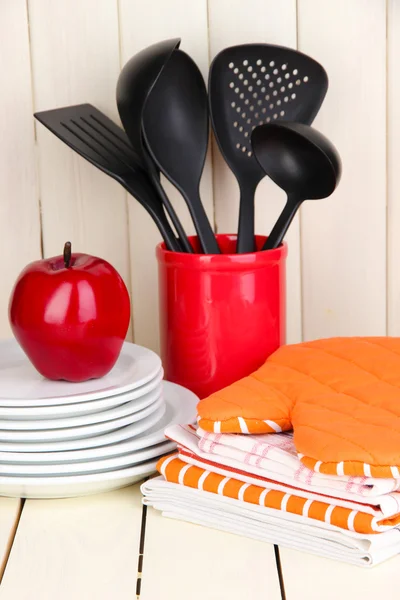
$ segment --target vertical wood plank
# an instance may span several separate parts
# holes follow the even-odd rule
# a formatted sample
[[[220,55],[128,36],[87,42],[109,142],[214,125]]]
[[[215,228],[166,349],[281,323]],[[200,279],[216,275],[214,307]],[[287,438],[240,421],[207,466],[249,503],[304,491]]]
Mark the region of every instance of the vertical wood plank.
[[[56,2],[49,0],[29,0],[29,11],[32,51],[34,102],[36,111],[87,102],[91,103],[117,121],[115,89],[120,66],[119,55],[118,14],[116,2],[109,0],[75,0]],[[107,260],[116,267],[129,287],[130,278],[126,197],[125,191],[114,181],[81,158],[38,123],[36,127],[39,150],[40,180],[40,192],[42,209],[44,254],[48,256],[60,254],[64,243],[68,239],[72,241],[73,250],[97,255]]]
[[[0,600],[69,600],[73,599],[98,600],[123,599],[134,598],[136,585],[142,510],[139,485],[108,493],[85,497],[55,500],[26,500],[21,518],[0,589]]]
[[[209,21],[210,53],[212,58],[225,47],[239,44],[260,42],[296,47],[296,0],[282,0],[278,3],[273,0],[209,0]],[[289,247],[289,253],[287,265],[287,343],[301,342],[301,298],[299,217],[296,217],[286,237]],[[214,144],[214,185],[216,212],[216,222],[218,231],[232,233],[237,231],[239,196],[238,186],[234,177],[222,158],[216,144]],[[285,199],[284,193],[266,177],[259,185],[256,195],[256,233],[268,234],[284,205]]]
[[[207,0],[153,0],[149,3],[138,0],[119,0],[120,29],[122,62],[124,64],[138,51],[151,44],[161,40],[176,37],[182,37],[181,49],[190,54],[198,65],[206,80],[208,67],[207,10]],[[155,246],[161,240],[158,231],[148,215],[134,199],[130,197],[129,206],[130,236],[130,246],[132,269],[132,281],[135,330],[135,341],[158,351],[159,345],[157,267],[155,256]],[[179,194],[163,177],[163,184],[181,219],[188,234],[195,233],[186,207]],[[213,224],[213,200],[210,161],[207,160],[201,184],[201,196],[209,218]]]
[[[400,205],[399,201],[400,195],[400,174],[398,166],[400,159],[400,3],[396,0],[388,0],[387,37],[388,94],[387,103],[388,110],[387,129],[387,148],[388,152],[387,161],[388,191],[387,221],[388,231],[388,335],[400,336],[400,272],[398,262],[400,254]]]
[[[398,600],[398,587],[393,583],[397,580],[400,564],[400,557],[395,557],[386,562],[371,569],[361,568],[324,558],[301,553],[295,550],[281,548],[280,552],[284,583],[286,600],[337,600],[341,598],[345,600],[361,597],[365,600],[375,600],[380,597],[389,600]]]
[[[305,203],[302,216],[304,339],[342,335],[384,335],[386,330],[386,105],[386,0],[331,0],[324,2],[317,0],[299,0],[298,9],[299,35],[299,50],[309,54],[325,66],[331,83],[326,98],[314,125],[331,139],[338,149],[343,161],[343,176],[338,188],[329,199]]]
[[[0,37],[1,41],[0,64],[2,79],[0,98],[0,269],[1,277],[0,312],[0,336],[10,336],[8,320],[8,302],[11,289],[19,273],[25,265],[41,256],[39,203],[36,177],[34,135],[28,24],[25,0],[16,0],[12,2],[0,2]]]
[[[149,508],[147,513],[141,593],[141,600],[171,599],[178,600],[241,600],[245,598],[268,598],[268,600],[281,600],[281,596],[273,546],[242,537],[187,523],[162,517],[158,511]]]

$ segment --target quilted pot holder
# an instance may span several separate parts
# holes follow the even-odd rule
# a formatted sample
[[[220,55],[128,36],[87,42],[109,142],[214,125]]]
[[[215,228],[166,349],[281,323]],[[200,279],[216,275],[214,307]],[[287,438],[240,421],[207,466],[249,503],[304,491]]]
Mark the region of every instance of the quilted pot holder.
[[[282,347],[269,357],[264,365],[248,377],[242,379],[201,401],[198,406],[198,421],[203,430],[218,433],[266,433],[293,430],[296,449],[302,462],[308,467],[320,473],[342,475],[364,475],[368,477],[400,478],[400,338],[380,337],[354,337],[350,338],[331,338]]]

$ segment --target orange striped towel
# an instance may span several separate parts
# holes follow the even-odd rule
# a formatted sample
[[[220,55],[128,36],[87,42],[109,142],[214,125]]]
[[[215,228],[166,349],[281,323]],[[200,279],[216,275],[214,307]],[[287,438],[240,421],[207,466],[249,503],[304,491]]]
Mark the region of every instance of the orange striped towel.
[[[270,356],[260,369],[203,400],[198,404],[199,426],[206,431],[217,433],[269,433],[294,430],[294,441],[301,461],[309,468],[328,475],[350,475],[380,478],[400,478],[400,338],[380,337],[354,337],[350,338],[333,338],[283,346]]]
[[[243,482],[231,477],[223,476],[209,470],[192,465],[182,461],[176,453],[166,457],[161,458],[157,465],[157,470],[169,482],[174,483],[220,495],[254,505],[258,505],[279,511],[287,512],[308,518],[317,522],[326,523],[345,530],[369,534],[384,532],[394,528],[400,523],[400,515],[387,519],[379,520],[371,514],[357,510],[353,510],[323,502],[303,498],[292,493],[287,493]]]

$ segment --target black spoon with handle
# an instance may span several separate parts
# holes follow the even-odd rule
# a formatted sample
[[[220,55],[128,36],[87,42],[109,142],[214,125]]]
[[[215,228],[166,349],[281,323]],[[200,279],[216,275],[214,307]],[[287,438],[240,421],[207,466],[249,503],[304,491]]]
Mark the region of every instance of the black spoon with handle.
[[[143,131],[146,144],[153,159],[161,171],[181,193],[187,205],[196,229],[203,252],[207,254],[219,254],[220,250],[200,197],[199,188],[207,151],[209,128],[207,92],[203,78],[196,64],[187,54],[180,50],[175,50],[165,65],[148,97],[143,115]]]
[[[178,234],[180,244],[185,252],[194,252],[181,223],[159,179],[159,170],[148,153],[143,140],[142,129],[143,111],[150,93],[155,83],[173,54],[174,50],[178,48],[180,43],[180,37],[161,41],[145,48],[133,56],[124,66],[118,78],[116,93],[117,105],[121,121],[136,154],[140,165],[150,178]]]

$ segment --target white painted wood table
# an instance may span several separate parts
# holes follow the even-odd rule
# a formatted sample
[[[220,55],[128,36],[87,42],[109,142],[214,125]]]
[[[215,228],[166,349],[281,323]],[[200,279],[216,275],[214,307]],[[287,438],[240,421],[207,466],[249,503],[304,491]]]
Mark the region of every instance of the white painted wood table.
[[[399,600],[398,574],[400,569],[400,556],[372,570],[366,570],[263,543],[165,518],[152,509],[146,511],[142,508],[140,490],[138,485],[91,497],[56,500],[19,500],[0,498],[0,600],[133,600],[140,595],[141,600],[238,600],[248,599],[282,600],[375,600],[380,597],[386,600]]]

